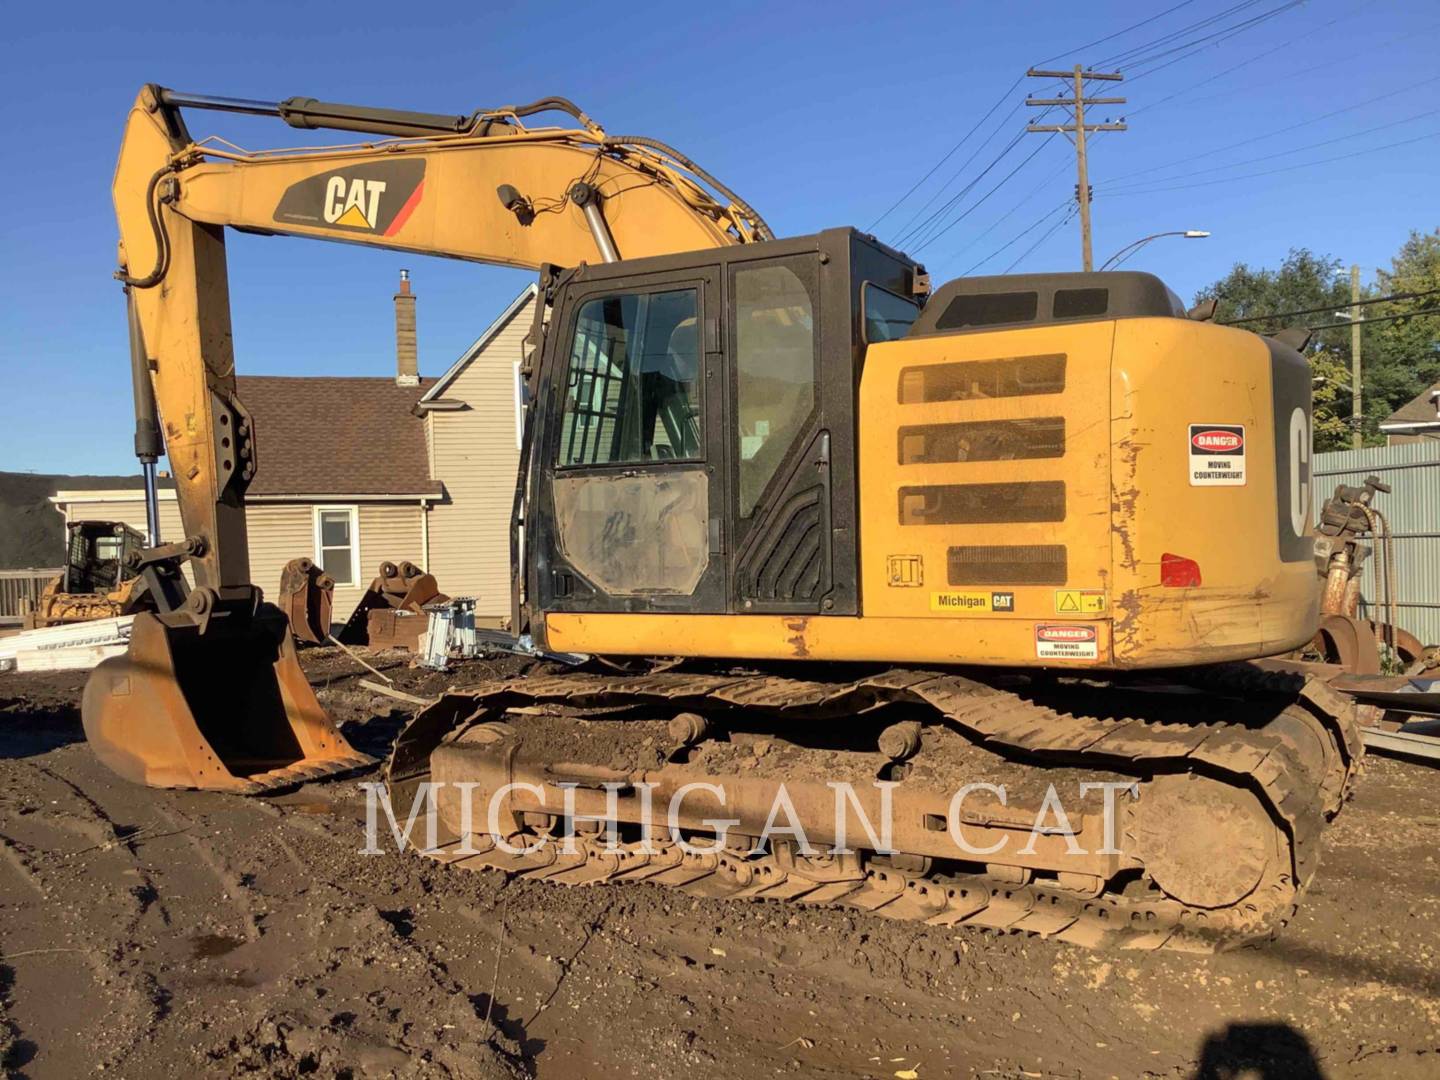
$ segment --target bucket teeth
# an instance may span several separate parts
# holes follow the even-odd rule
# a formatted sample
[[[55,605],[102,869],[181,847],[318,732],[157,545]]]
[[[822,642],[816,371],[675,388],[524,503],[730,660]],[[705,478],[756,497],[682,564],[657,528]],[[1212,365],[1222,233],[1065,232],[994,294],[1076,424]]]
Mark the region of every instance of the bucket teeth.
[[[241,794],[263,794],[307,782],[337,777],[377,765],[376,759],[357,753],[353,753],[329,760],[309,761],[303,764],[252,775],[247,778],[254,786]]]

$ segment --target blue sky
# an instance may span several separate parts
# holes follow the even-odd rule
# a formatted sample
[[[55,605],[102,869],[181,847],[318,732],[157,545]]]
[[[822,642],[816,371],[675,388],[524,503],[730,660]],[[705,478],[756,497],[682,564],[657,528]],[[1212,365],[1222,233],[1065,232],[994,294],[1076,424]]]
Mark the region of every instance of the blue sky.
[[[548,5],[250,2],[155,8],[128,4],[10,5],[0,52],[13,100],[0,118],[5,156],[0,244],[7,273],[0,295],[0,363],[5,389],[0,468],[52,472],[133,472],[126,344],[109,188],[124,113],[141,83],[152,80],[181,90],[277,100],[292,96],[452,113],[561,93],[614,133],[649,134],[672,143],[742,193],[783,236],[849,223],[866,229],[999,101],[990,121],[875,230],[890,241],[944,206],[1021,130],[1027,109],[1012,110],[1026,91],[1047,97],[1055,86],[1035,80],[1004,93],[1029,64],[1099,63],[1236,6],[1233,0],[1193,0],[1130,33],[1083,48],[1177,3],[831,3]],[[1238,261],[1273,266],[1291,246],[1309,246],[1374,271],[1413,229],[1440,226],[1435,177],[1440,176],[1440,9],[1417,0],[1308,0],[1201,49],[1131,66],[1135,79],[1091,91],[1128,96],[1128,105],[1098,108],[1099,118],[1126,116],[1130,131],[1097,137],[1092,158],[1096,262],[1138,237],[1167,229],[1210,229],[1211,239],[1156,241],[1126,265],[1158,273],[1186,298]],[[243,373],[388,375],[393,369],[392,291],[401,265],[414,271],[422,373],[439,374],[531,277],[519,271],[379,253],[346,246],[231,234],[229,245],[237,365]],[[1074,188],[1073,154],[1062,139],[1028,134],[959,202],[906,245],[940,280],[971,271],[1054,270],[1079,269],[1079,229],[1061,207]],[[305,135],[272,120],[190,113],[192,134],[220,134],[252,148],[297,144]],[[1180,38],[1177,44],[1281,8],[1284,0],[1262,0]],[[948,189],[940,186],[979,147],[979,154]]]

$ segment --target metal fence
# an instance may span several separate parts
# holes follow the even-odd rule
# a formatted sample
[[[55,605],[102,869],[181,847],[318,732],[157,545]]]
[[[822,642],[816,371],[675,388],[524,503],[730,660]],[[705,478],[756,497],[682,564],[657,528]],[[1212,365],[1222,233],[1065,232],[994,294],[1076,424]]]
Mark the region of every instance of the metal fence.
[[[1400,625],[1428,645],[1440,642],[1440,440],[1402,445],[1322,453],[1315,456],[1313,489],[1317,507],[1340,484],[1360,485],[1366,476],[1373,475],[1393,488],[1393,493],[1377,495],[1374,505],[1388,519],[1393,536]],[[1370,617],[1381,617],[1369,607],[1379,596],[1374,574],[1376,564],[1373,557],[1367,563],[1362,588],[1362,613]]]
[[[47,583],[62,572],[62,568],[27,568],[29,569],[0,570],[0,625],[17,625],[21,623],[26,601],[32,606]]]

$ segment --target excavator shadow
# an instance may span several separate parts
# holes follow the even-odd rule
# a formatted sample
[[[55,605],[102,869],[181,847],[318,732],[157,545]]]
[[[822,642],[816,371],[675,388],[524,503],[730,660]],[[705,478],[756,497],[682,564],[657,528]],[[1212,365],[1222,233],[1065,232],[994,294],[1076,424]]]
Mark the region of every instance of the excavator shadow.
[[[36,701],[20,696],[0,700],[0,760],[16,759],[40,756],[69,744],[84,740],[78,707],[70,704]]]
[[[1256,1080],[1324,1080],[1324,1074],[1306,1035],[1288,1024],[1276,1022],[1240,1022],[1227,1025],[1222,1031],[1207,1038],[1203,1045],[1193,1080],[1228,1080],[1235,1077],[1252,1077]]]

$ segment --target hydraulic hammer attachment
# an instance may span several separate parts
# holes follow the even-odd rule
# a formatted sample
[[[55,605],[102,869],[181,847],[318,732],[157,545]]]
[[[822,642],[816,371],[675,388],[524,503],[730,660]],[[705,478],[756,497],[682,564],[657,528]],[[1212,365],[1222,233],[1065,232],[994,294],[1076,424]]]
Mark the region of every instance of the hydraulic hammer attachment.
[[[98,758],[123,778],[155,787],[205,789],[252,795],[360,768],[374,761],[350,746],[320,705],[300,666],[285,615],[274,605],[258,602],[258,590],[196,589],[182,609],[162,614],[137,614],[126,655],[102,661],[86,685],[81,713],[86,736]]]

